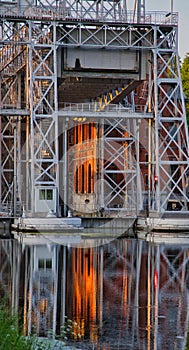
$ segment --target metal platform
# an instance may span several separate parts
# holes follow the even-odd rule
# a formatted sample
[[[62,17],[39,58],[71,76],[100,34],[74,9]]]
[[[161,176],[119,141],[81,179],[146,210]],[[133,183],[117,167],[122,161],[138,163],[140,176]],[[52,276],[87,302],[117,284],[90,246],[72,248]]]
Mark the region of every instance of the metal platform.
[[[18,218],[14,219],[14,221],[12,225],[12,229],[16,231],[23,232],[38,232],[42,233],[47,232],[60,232],[67,231],[71,230],[71,232],[81,230],[82,228],[81,223],[81,219],[76,217],[64,218],[59,218],[53,217],[49,218],[43,217],[45,218]]]
[[[136,226],[138,230],[143,230],[147,232],[147,233],[152,232],[172,232],[170,233],[179,232],[187,232],[188,230],[188,238],[189,236],[189,217],[182,217],[182,215],[177,215],[177,212],[173,217],[173,215],[169,217],[148,217],[138,218],[137,220],[137,224]]]
[[[133,230],[135,222],[135,218],[131,217],[124,218],[102,218],[104,217],[96,218],[89,218],[69,217],[65,218],[47,217],[42,218],[15,218],[11,226],[11,233],[12,237],[21,241],[25,241],[30,244],[32,240],[38,245],[50,240],[58,244],[69,244],[81,243],[78,239],[109,239],[115,239],[122,236],[125,237],[134,237]]]

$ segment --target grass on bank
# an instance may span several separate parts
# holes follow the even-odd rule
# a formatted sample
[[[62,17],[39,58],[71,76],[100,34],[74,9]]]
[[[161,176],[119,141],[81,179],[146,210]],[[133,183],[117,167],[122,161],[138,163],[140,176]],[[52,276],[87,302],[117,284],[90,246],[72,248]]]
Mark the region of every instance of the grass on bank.
[[[52,339],[43,338],[39,338],[35,335],[28,337],[24,337],[22,333],[22,326],[19,325],[19,321],[18,316],[12,315],[10,310],[8,310],[7,305],[0,305],[0,350],[35,350],[58,349],[72,349],[65,346],[65,342],[69,333],[73,334],[73,330],[72,321],[68,320],[63,328],[59,337],[58,337],[61,341],[56,340],[52,333]]]
[[[10,311],[6,309],[7,305],[1,305],[0,308],[0,350],[11,350],[15,349],[26,350],[32,349],[32,339],[27,339],[22,336],[21,328],[20,330],[19,328],[19,324],[18,319],[16,316],[12,315]]]

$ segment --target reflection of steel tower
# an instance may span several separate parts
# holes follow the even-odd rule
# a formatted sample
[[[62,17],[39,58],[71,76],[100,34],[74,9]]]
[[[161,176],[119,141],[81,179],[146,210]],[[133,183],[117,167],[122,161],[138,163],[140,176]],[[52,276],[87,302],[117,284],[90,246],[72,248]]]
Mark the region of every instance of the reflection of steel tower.
[[[23,285],[24,317],[24,330],[26,335],[31,334],[33,328],[35,328],[36,333],[40,336],[47,336],[49,330],[52,330],[55,335],[56,329],[57,306],[58,284],[58,254],[60,246],[51,245],[47,246],[42,244],[37,245],[26,245],[24,248],[24,261],[20,260],[24,265],[25,274],[24,272]],[[18,299],[17,288],[19,283],[13,285],[15,294]],[[16,270],[20,272],[20,267],[15,265]],[[18,301],[15,296],[15,303],[19,302]],[[15,273],[15,276],[19,277],[18,273]]]
[[[59,245],[30,245],[26,243],[21,244],[16,240],[1,240],[0,251],[0,275],[1,297],[6,295],[10,302],[11,309],[17,312],[23,310],[23,328],[25,335],[30,334],[33,325],[38,334],[47,334],[49,330],[56,332],[58,327],[64,325],[65,313],[72,320],[76,320],[81,327],[80,332],[83,338],[85,330],[90,332],[90,341],[102,341],[106,344],[112,345],[119,340],[119,345],[130,343],[134,349],[137,341],[137,347],[148,349],[157,349],[157,344],[162,344],[162,348],[174,339],[175,349],[184,349],[184,345],[188,328],[188,310],[189,262],[188,245],[184,244],[180,246],[176,245],[147,243],[141,240],[116,240],[102,246],[98,245],[95,249],[88,247],[84,241],[83,248],[74,248],[68,249]],[[115,332],[111,332],[114,317],[117,325]]]
[[[39,212],[43,214],[51,209],[58,213],[61,204],[64,208],[62,214],[66,214],[67,204],[78,213],[86,210],[86,202],[94,214],[102,207],[111,215],[119,208],[124,213],[134,209],[142,209],[140,174],[146,176],[143,191],[148,193],[148,208],[160,213],[167,209],[168,202],[173,199],[179,200],[182,207],[187,210],[187,197],[185,189],[188,169],[188,138],[184,103],[179,68],[177,34],[177,14],[149,13],[145,12],[145,1],[134,1],[134,11],[128,11],[126,1],[104,2],[52,1],[41,1],[35,2],[27,0],[9,4],[8,12],[6,4],[1,4],[1,15],[3,19],[1,26],[0,70],[1,74],[1,164],[2,164],[0,193],[2,206],[14,203],[14,215],[19,204],[33,214]],[[91,124],[95,126],[99,141],[90,136],[93,141],[92,149],[97,148],[97,155],[92,154],[99,162],[81,161],[83,149],[79,142],[75,141],[78,146],[75,154],[70,152],[74,139],[84,141],[89,138]],[[134,89],[140,97],[142,82],[147,82],[148,88],[146,99],[139,109],[132,103],[135,99]],[[143,143],[145,118],[148,122],[148,149],[144,150],[148,159],[141,163],[139,148]],[[75,156],[80,148],[79,159]],[[155,175],[159,180],[154,183]],[[141,127],[137,120],[142,120]]]

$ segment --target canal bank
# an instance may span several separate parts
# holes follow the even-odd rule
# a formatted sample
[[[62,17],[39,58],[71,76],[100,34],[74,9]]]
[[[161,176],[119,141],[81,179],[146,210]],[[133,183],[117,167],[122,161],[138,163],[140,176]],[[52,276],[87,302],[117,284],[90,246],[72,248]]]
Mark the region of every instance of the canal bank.
[[[155,232],[162,232],[160,231],[167,232],[175,233],[180,232],[189,232],[189,216],[187,212],[177,211],[173,211],[171,212],[167,212],[160,215],[156,213],[149,213],[149,216],[139,216],[136,221],[136,229],[140,231]]]
[[[77,218],[73,217],[65,218],[19,218],[14,220],[11,226],[11,236],[23,242],[31,243],[33,240],[46,242],[50,240],[59,244],[66,244],[79,245],[82,239],[88,238],[101,240],[108,239],[114,239],[120,237],[135,237],[133,229],[135,225],[135,219],[131,217],[123,218],[84,218]]]

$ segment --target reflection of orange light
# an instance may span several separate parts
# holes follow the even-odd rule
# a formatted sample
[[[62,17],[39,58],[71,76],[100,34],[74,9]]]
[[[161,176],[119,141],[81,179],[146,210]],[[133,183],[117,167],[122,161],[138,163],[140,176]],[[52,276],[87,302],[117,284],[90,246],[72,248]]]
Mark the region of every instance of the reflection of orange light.
[[[154,272],[154,288],[157,288],[158,282],[158,273],[156,269]]]
[[[24,320],[23,329],[25,337],[27,333],[27,303],[25,302],[26,298],[26,297],[27,292],[25,288],[24,290],[25,299],[24,302]],[[28,298],[30,301],[29,297],[30,299],[30,295],[28,292]]]
[[[80,319],[88,319],[92,320],[95,325],[96,319],[96,302],[97,304],[96,295],[96,271],[94,265],[93,253],[90,249],[82,250],[77,249],[77,253],[73,257],[73,266],[77,266],[74,272],[73,270],[74,276],[74,289],[75,295],[73,295],[74,305],[76,317],[76,321],[80,327]],[[90,338],[93,342],[98,340],[98,333],[96,327],[93,325],[90,329]],[[82,324],[79,332],[81,336],[84,336],[84,326]]]
[[[40,302],[40,311],[43,313],[45,313],[46,309],[47,311],[48,305],[48,300],[46,299],[42,299]]]

